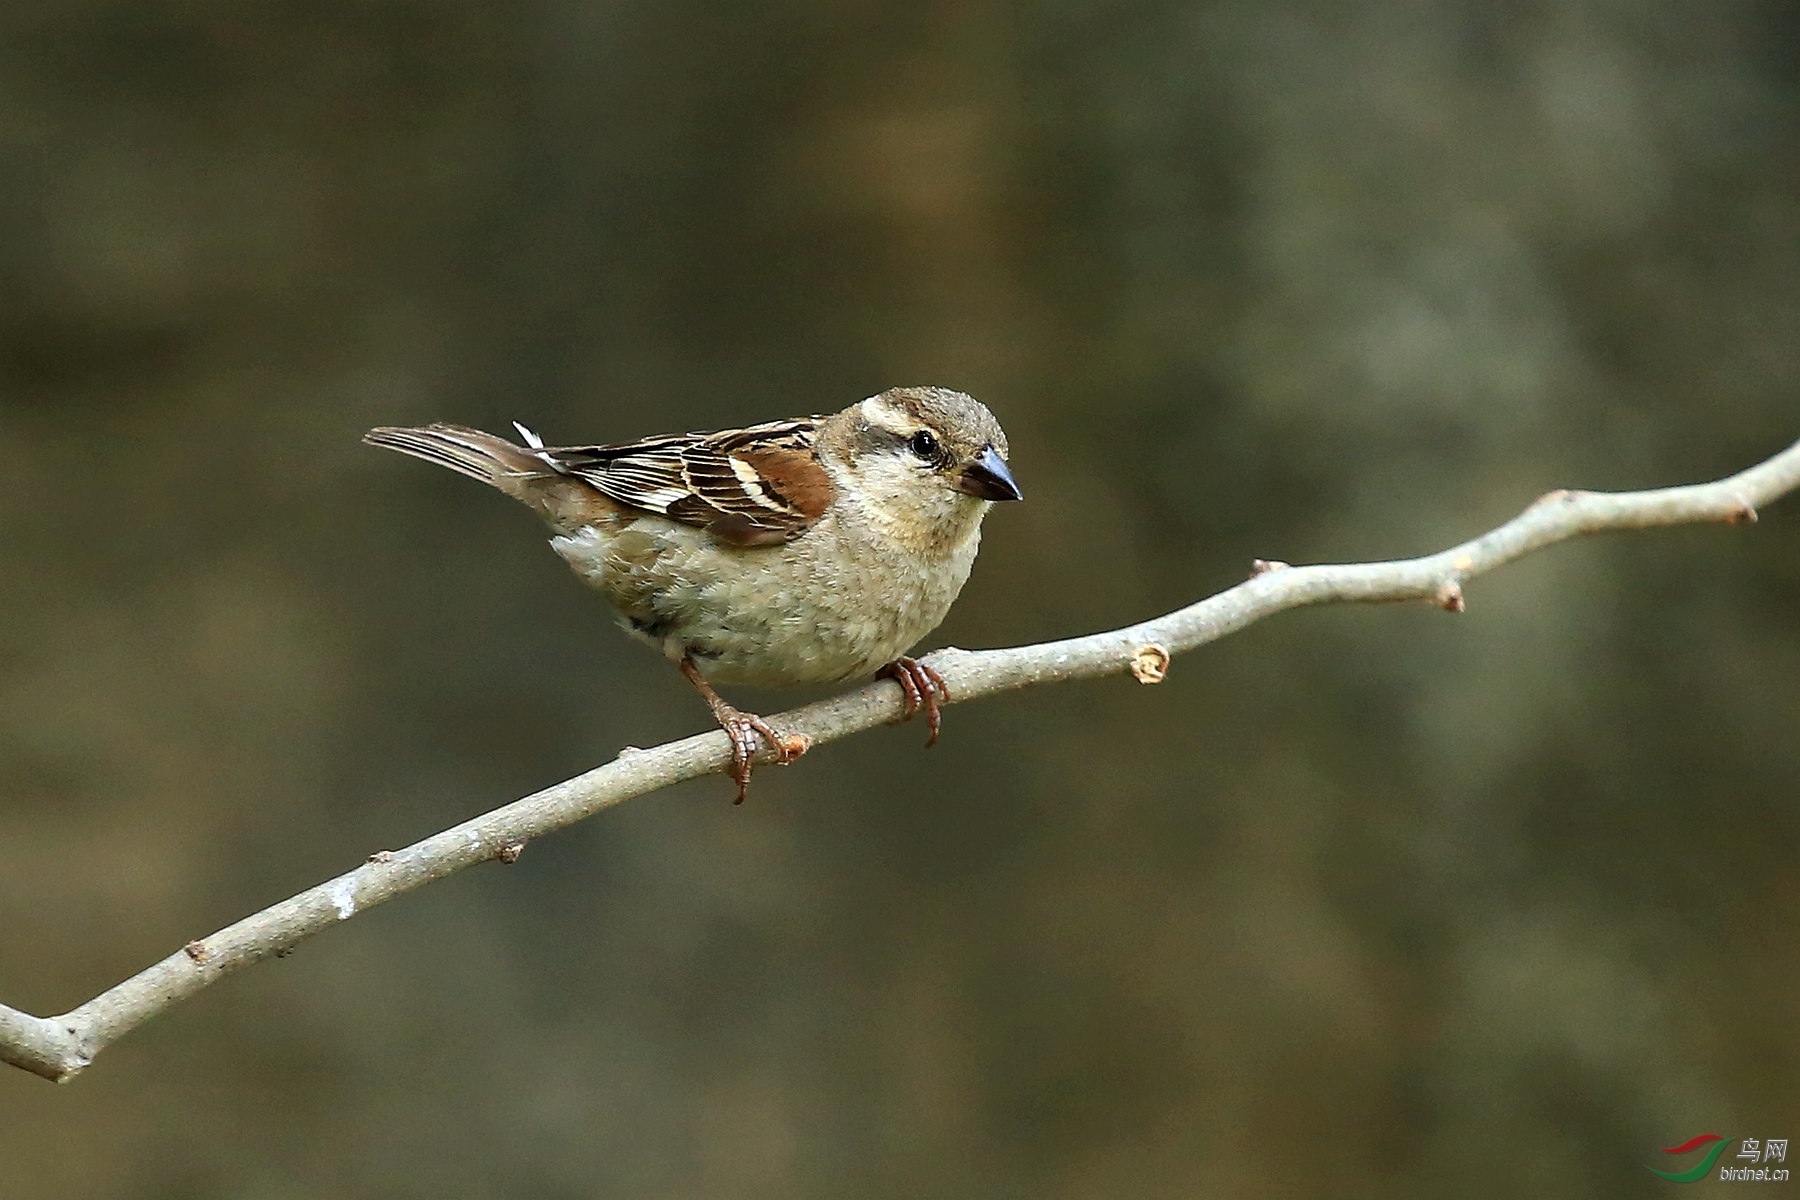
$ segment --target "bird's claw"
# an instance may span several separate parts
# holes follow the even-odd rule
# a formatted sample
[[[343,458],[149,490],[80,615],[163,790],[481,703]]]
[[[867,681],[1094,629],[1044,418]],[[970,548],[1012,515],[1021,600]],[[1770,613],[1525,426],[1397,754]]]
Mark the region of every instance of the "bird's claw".
[[[941,724],[940,697],[942,702],[947,702],[949,698],[947,685],[941,674],[930,666],[912,658],[902,656],[886,666],[878,673],[878,677],[890,678],[897,682],[902,689],[903,709],[902,720],[910,721],[922,708],[926,715],[929,731],[926,747],[931,747],[937,740]]]
[[[728,772],[738,787],[733,804],[742,804],[745,799],[754,761],[760,751],[759,740],[767,744],[777,763],[784,765],[799,757],[807,747],[804,739],[784,737],[760,716],[734,709],[719,713],[718,719],[731,744],[731,766]]]
[[[731,753],[730,775],[738,787],[733,804],[741,804],[745,800],[752,767],[759,750],[758,739],[765,741],[772,752],[773,761],[786,765],[810,749],[811,740],[803,734],[783,736],[760,716],[739,710],[725,701],[709,683],[689,655],[682,658],[677,665],[706,701],[716,720],[728,737]]]

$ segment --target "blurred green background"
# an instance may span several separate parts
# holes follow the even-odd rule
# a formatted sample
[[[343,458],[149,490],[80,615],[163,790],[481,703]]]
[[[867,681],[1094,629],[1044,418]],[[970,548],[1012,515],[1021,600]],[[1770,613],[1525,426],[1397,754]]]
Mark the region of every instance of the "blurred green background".
[[[43,1014],[67,1009],[191,939],[354,864],[612,757],[707,727],[706,712],[674,670],[616,632],[523,510],[465,480],[357,444],[372,423],[526,421],[552,441],[611,440],[833,409],[893,384],[940,383],[976,393],[1004,420],[1028,503],[995,511],[975,576],[935,644],[998,646],[1119,626],[1237,582],[1254,556],[1332,562],[1430,552],[1502,521],[1549,487],[1633,488],[1716,478],[1800,437],[1800,10],[1779,0],[1553,3],[806,2],[13,0],[0,27],[0,1000]],[[717,777],[643,799],[379,910],[166,1013],[64,1088],[0,1070],[0,1193],[12,1198],[595,1197],[1603,1197],[1665,1194],[1643,1166],[1691,1135],[1800,1136],[1800,503],[1751,527],[1644,532],[1558,547],[1472,584],[1462,618],[1423,606],[1291,613],[1180,660],[1158,689],[1121,679],[1032,690],[952,710],[931,754],[916,727],[865,734],[759,777],[742,809]],[[812,697],[737,692],[767,712]]]

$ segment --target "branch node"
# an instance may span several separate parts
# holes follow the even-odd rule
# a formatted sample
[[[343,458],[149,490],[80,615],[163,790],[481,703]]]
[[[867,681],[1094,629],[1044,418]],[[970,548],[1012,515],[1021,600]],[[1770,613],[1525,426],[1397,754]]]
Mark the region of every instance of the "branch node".
[[[524,839],[504,844],[495,854],[494,858],[502,864],[511,865],[517,862],[527,843]]]
[[[183,947],[184,951],[188,958],[198,964],[206,961],[209,954],[202,940],[192,940]]]
[[[1252,561],[1251,568],[1251,578],[1269,573],[1290,568],[1291,564],[1278,560],[1268,560],[1259,558]]]
[[[393,851],[384,849],[376,851],[369,855],[366,861],[372,864],[386,863],[391,861],[396,857]]]
[[[809,751],[813,745],[813,739],[807,735],[799,733],[788,733],[779,735],[779,755],[772,760],[780,765],[787,765]]]
[[[1727,513],[1725,519],[1728,524],[1753,524],[1757,522],[1758,516],[1757,510],[1748,502],[1738,501]]]
[[[1447,579],[1439,587],[1435,596],[1436,603],[1446,611],[1457,613],[1464,612],[1466,607],[1462,588],[1456,579]]]
[[[1151,685],[1160,683],[1166,678],[1171,656],[1167,648],[1158,643],[1147,643],[1136,650],[1130,662],[1130,671],[1140,684]]]

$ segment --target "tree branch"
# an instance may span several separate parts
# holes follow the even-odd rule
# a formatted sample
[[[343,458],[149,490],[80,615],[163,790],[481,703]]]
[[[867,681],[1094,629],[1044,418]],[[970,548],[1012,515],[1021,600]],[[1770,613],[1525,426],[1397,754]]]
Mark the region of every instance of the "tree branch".
[[[1629,493],[1552,492],[1510,522],[1463,544],[1430,556],[1392,562],[1294,567],[1259,561],[1250,580],[1167,615],[1118,630],[1049,643],[987,651],[944,649],[926,660],[943,675],[955,703],[1034,684],[1130,672],[1145,683],[1160,681],[1172,655],[1214,641],[1279,611],[1317,604],[1425,599],[1461,612],[1465,581],[1540,548],[1583,533],[1717,521],[1754,522],[1757,507],[1800,487],[1799,442],[1757,466],[1714,483]],[[514,859],[525,842],[628,799],[723,769],[730,763],[726,736],[717,730],[647,750],[627,748],[614,761],[394,852],[382,852],[345,874],[266,908],[182,949],[60,1017],[41,1018],[0,1005],[0,1060],[53,1080],[66,1080],[90,1064],[107,1045],[168,1007],[224,976],[289,950],[304,939],[371,907],[479,862]],[[831,741],[901,716],[900,685],[884,680],[771,718],[781,730],[810,744]]]

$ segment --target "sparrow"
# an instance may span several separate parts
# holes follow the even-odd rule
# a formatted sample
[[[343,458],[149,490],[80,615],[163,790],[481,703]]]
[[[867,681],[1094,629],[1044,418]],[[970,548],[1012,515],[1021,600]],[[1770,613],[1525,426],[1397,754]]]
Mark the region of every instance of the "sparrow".
[[[994,502],[1023,498],[1008,465],[1008,440],[990,410],[967,394],[938,387],[892,388],[832,414],[777,421],[738,429],[659,436],[619,444],[553,447],[515,421],[522,443],[452,424],[373,428],[362,440],[449,468],[490,485],[533,509],[554,531],[549,544],[584,581],[612,603],[626,632],[661,651],[699,691],[730,741],[737,804],[745,797],[759,738],[785,763],[805,750],[799,739],[784,739],[763,717],[737,709],[718,694],[713,683],[774,687],[833,684],[873,674],[893,678],[903,691],[903,720],[925,712],[933,745],[948,689],[940,673],[904,653],[939,625],[971,573],[984,517]]]

